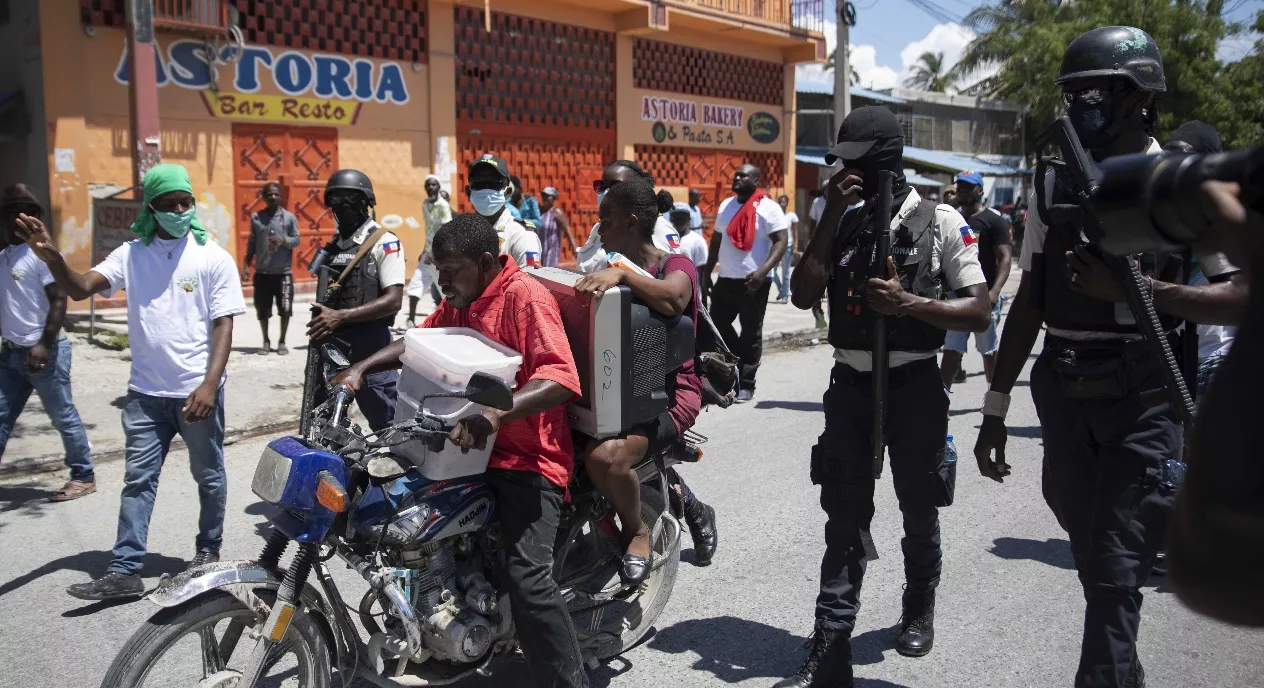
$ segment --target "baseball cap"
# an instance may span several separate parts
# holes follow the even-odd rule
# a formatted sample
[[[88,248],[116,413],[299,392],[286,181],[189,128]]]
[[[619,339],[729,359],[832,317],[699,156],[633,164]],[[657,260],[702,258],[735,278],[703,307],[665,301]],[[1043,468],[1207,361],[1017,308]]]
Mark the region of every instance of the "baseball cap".
[[[507,183],[510,179],[509,169],[506,162],[502,159],[490,153],[485,153],[471,161],[468,171],[471,176],[475,170],[481,166],[486,165],[496,170]]]
[[[956,175],[955,180],[957,182],[965,182],[977,186],[983,186],[983,179],[980,173],[970,170],[965,170]]]
[[[881,106],[864,106],[851,111],[843,121],[838,132],[836,145],[824,157],[827,164],[832,165],[839,160],[852,161],[861,158],[873,148],[876,143],[892,139],[903,139],[903,130],[891,110]]]
[[[550,196],[555,198],[559,196],[557,189],[554,187],[549,186],[542,189],[540,194]]]

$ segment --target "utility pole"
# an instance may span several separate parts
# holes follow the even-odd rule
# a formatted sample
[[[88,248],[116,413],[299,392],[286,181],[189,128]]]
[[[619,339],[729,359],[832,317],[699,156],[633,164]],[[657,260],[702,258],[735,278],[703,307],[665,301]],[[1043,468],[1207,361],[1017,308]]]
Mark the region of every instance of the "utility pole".
[[[127,28],[129,107],[129,118],[133,175],[133,184],[140,185],[147,171],[160,162],[160,136],[155,47],[154,38],[154,0],[127,0],[126,8]]]
[[[853,4],[844,0],[835,0],[837,9],[836,24],[836,42],[834,76],[834,111],[833,132],[837,133],[843,120],[851,110],[849,84],[850,69],[848,56],[849,30],[855,23],[855,8]]]

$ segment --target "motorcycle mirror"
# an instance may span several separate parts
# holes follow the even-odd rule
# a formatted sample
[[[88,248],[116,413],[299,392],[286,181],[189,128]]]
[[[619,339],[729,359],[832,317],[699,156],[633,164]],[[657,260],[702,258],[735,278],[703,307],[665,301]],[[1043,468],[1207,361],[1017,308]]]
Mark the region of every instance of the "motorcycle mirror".
[[[337,367],[342,368],[350,367],[350,363],[341,350],[332,344],[326,343],[321,346],[321,351],[323,356]]]
[[[507,412],[513,408],[513,398],[511,389],[504,381],[497,377],[481,372],[477,372],[471,377],[464,393],[465,398],[472,402],[491,408]]]

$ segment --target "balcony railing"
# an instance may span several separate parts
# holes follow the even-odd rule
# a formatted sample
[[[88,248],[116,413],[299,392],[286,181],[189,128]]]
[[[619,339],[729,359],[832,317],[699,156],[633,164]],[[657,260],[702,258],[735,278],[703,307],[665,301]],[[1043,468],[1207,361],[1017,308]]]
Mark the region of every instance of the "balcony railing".
[[[791,22],[793,27],[799,29],[822,34],[824,30],[824,0],[792,0],[791,9]]]
[[[824,0],[667,0],[667,4],[705,11],[714,14],[755,21],[784,28],[792,28],[820,33],[823,28]]]
[[[221,32],[229,28],[229,0],[154,0],[154,27],[172,30],[203,32]]]

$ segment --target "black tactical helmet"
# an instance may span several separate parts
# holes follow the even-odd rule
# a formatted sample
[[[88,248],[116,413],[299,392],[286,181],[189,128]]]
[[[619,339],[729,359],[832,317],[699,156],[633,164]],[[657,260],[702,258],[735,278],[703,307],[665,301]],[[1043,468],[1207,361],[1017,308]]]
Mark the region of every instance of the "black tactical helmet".
[[[375,206],[376,200],[371,180],[362,172],[352,169],[343,169],[334,172],[329,178],[326,185],[324,199],[328,206],[328,195],[330,191],[338,189],[346,189],[359,191],[364,194],[370,206]]]
[[[1064,55],[1056,83],[1062,85],[1071,80],[1100,77],[1121,77],[1127,79],[1140,90],[1150,92],[1162,92],[1166,90],[1163,66],[1158,46],[1150,35],[1138,28],[1121,26],[1111,26],[1094,29],[1083,34],[1071,42]]]

